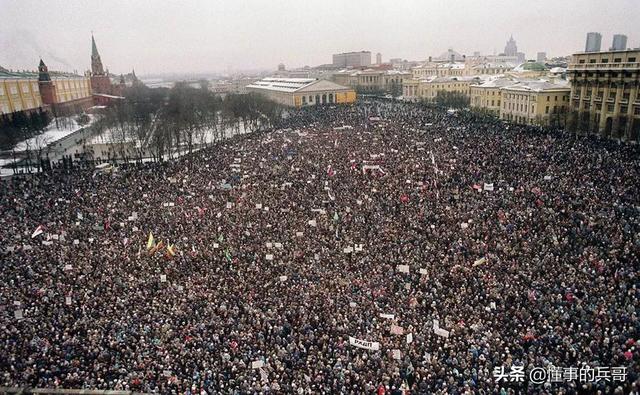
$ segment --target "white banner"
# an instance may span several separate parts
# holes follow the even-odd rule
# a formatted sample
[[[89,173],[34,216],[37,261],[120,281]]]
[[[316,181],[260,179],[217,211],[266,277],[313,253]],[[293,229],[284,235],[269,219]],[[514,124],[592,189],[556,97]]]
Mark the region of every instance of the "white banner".
[[[350,345],[361,348],[376,351],[380,349],[380,343],[376,342],[367,341],[358,339],[355,338],[350,336],[349,341]]]
[[[493,183],[484,183],[484,190],[487,191],[492,191],[494,190],[494,186]]]
[[[394,314],[388,314],[380,313],[380,317],[385,319],[389,319],[393,320],[395,318]]]
[[[440,328],[436,328],[435,330],[434,328],[434,333],[439,336],[446,338],[450,337],[449,336],[449,331]]]
[[[257,361],[252,361],[252,368],[254,369],[258,369],[263,367],[264,365],[264,361],[262,360],[255,360]]]
[[[397,265],[397,270],[400,272],[405,273],[409,273],[409,266],[407,265]]]

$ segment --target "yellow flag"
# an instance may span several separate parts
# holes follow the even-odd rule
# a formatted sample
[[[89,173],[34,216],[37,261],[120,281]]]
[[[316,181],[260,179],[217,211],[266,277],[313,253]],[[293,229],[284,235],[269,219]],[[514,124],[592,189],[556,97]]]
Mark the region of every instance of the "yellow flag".
[[[147,250],[151,250],[155,245],[154,237],[153,236],[151,232],[150,231],[147,245]]]
[[[175,254],[174,247],[172,244],[168,244],[167,247],[167,254],[171,256],[172,258]]]

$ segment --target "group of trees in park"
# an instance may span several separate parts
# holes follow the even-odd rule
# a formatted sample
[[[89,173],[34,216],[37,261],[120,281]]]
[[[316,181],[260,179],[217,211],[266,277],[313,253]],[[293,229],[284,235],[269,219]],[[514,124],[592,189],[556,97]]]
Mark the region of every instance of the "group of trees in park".
[[[24,111],[18,111],[11,114],[3,114],[0,118],[0,150],[11,150],[18,142],[29,139],[43,132],[51,120],[49,114],[45,111],[41,109],[37,111],[28,112]]]
[[[124,161],[148,159],[160,160],[184,153],[191,153],[195,148],[202,147],[244,130],[248,132],[270,127],[281,115],[283,110],[281,106],[257,94],[229,94],[223,97],[212,93],[204,83],[199,87],[194,87],[186,83],[178,83],[172,88],[149,88],[141,84],[137,84],[127,89],[124,95],[125,99],[106,109],[105,115],[92,126],[113,149],[105,159]]]
[[[470,103],[470,98],[466,95],[460,92],[450,92],[442,90],[437,92],[434,102],[437,106],[447,108],[460,109],[469,107]]]

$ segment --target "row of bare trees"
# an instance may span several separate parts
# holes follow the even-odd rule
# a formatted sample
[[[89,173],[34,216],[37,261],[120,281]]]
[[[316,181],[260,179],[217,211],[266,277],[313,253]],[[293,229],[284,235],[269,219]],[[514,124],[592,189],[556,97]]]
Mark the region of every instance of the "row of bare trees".
[[[260,128],[269,128],[281,115],[283,110],[281,106],[257,94],[229,94],[223,97],[215,94],[204,87],[195,88],[186,83],[178,83],[172,88],[149,88],[141,84],[128,88],[125,94],[126,99],[107,109],[104,117],[94,124],[95,135],[99,135],[110,148],[109,159],[127,162],[147,158],[157,161],[188,153],[234,134],[254,131]]]

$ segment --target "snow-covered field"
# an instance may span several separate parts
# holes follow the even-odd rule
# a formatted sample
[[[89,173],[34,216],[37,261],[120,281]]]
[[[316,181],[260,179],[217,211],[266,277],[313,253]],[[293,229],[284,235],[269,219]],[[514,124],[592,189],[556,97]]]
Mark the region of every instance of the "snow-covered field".
[[[84,127],[77,124],[75,116],[67,118],[57,126],[55,120],[50,123],[42,134],[39,135],[18,143],[14,149],[17,152],[28,150],[36,150],[61,139],[83,128]],[[84,126],[85,127],[89,125],[95,120],[95,116],[92,114],[87,114],[90,118],[90,123]]]

